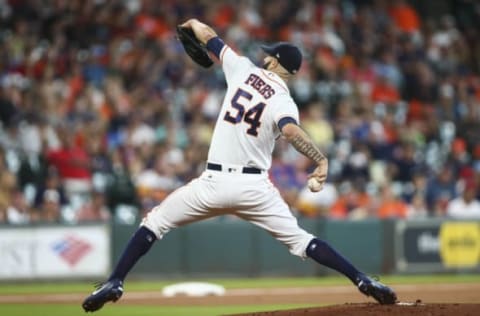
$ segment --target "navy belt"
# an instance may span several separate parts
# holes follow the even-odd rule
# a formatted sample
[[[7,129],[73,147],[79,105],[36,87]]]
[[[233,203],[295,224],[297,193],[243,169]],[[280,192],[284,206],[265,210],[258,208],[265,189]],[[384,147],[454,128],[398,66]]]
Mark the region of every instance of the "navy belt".
[[[207,169],[211,170],[220,171],[232,172],[235,170],[231,170],[234,168],[223,168],[222,165],[208,162],[207,165]],[[242,173],[247,174],[260,174],[263,172],[259,169],[254,167],[242,167]]]

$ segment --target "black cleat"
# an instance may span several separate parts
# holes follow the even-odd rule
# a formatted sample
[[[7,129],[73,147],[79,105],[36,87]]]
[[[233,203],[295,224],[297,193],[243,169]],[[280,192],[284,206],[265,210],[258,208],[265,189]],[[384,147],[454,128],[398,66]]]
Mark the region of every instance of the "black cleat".
[[[378,303],[383,304],[396,304],[397,298],[395,292],[387,286],[381,283],[374,279],[362,274],[357,277],[357,284],[358,288],[361,292],[367,296],[373,297]]]
[[[110,301],[115,302],[122,296],[123,292],[123,282],[117,279],[114,279],[97,285],[95,291],[93,291],[91,295],[85,299],[82,305],[83,309],[87,312],[93,312],[98,310],[103,307],[105,303]]]

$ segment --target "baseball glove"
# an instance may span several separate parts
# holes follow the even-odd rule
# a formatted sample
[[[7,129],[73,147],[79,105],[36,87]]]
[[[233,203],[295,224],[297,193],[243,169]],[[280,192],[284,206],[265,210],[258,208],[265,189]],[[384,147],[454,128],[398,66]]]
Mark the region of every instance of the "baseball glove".
[[[179,26],[178,25],[176,30],[178,38],[181,42],[186,52],[191,58],[195,62],[205,68],[208,68],[213,65],[213,61],[208,54],[206,47],[197,39],[192,29]]]

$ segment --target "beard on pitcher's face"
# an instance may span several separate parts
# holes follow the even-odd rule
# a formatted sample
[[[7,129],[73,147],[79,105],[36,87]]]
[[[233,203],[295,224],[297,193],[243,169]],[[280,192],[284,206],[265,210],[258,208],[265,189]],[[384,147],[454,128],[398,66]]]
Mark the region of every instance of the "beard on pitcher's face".
[[[263,63],[262,67],[263,69],[271,71],[272,67],[276,65],[272,65],[272,64],[275,59],[275,58],[271,56],[267,56],[263,59]]]

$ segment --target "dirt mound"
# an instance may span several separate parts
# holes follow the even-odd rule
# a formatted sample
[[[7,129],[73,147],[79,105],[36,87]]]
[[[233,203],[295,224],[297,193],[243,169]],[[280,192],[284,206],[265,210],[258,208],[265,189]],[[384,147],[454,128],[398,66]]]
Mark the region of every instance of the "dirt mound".
[[[398,315],[429,316],[447,316],[451,315],[460,316],[471,316],[478,315],[480,308],[480,304],[423,304],[419,302],[415,303],[401,303],[394,305],[380,305],[375,303],[353,304],[347,304],[324,307],[317,307],[277,311],[261,312],[230,315],[231,316],[295,316],[299,315],[306,316],[336,316],[340,315],[345,316],[368,316],[385,315],[394,316]]]

